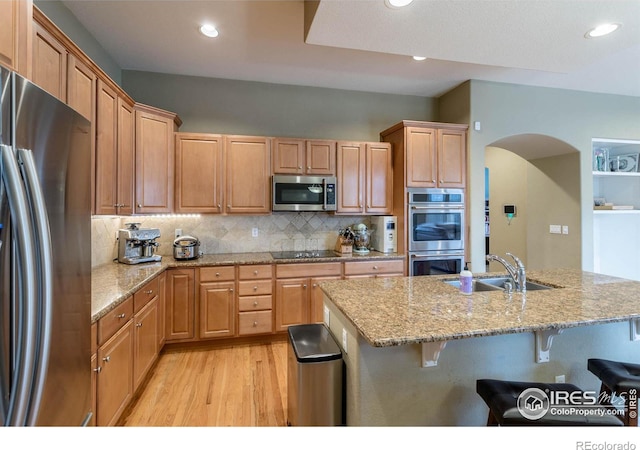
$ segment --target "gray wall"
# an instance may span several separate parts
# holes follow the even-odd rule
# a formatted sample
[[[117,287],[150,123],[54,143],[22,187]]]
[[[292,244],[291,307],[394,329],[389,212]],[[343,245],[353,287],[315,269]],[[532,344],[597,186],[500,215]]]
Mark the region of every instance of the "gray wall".
[[[473,268],[484,267],[484,184],[485,148],[500,139],[510,136],[533,133],[550,136],[565,142],[580,151],[578,164],[573,165],[578,173],[567,174],[579,185],[579,217],[575,218],[581,227],[581,262],[583,270],[593,270],[593,233],[591,147],[591,139],[596,137],[640,140],[640,98],[525,86],[472,80],[470,92],[470,122],[481,121],[482,131],[470,130],[468,164],[471,232],[470,241]],[[555,223],[556,216],[552,215],[558,205],[558,198],[549,198],[556,206],[539,211],[550,216],[537,217],[539,221],[549,224]],[[549,251],[561,251],[551,247]]]
[[[417,120],[435,120],[437,116],[437,100],[427,97],[392,95],[319,88],[164,74],[124,70],[122,76],[124,89],[138,102],[145,103],[177,113],[183,121],[180,131],[234,134],[379,141],[379,132],[404,119]]]
[[[106,73],[116,84],[121,84],[121,68],[109,54],[104,49],[88,30],[83,26],[62,2],[54,0],[40,1],[37,0],[33,3],[52,21]]]

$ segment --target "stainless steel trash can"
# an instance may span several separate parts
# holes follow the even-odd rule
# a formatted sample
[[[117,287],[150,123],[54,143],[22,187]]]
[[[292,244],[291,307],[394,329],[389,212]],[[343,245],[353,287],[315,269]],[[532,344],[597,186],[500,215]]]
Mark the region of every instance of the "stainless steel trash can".
[[[331,426],[344,424],[343,403],[343,362],[341,350],[324,324],[305,324],[288,327],[289,342],[288,355],[288,396],[287,423],[292,426]]]

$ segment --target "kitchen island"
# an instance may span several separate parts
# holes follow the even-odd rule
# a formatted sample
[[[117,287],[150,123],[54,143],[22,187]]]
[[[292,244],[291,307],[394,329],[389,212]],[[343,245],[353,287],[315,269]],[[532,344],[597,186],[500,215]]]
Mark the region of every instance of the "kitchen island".
[[[476,379],[487,378],[526,381],[554,382],[556,376],[566,376],[566,381],[587,390],[599,390],[599,380],[586,369],[588,357],[640,362],[640,337],[637,330],[640,317],[640,282],[568,269],[529,271],[528,280],[554,287],[550,289],[507,294],[503,291],[475,292],[471,295],[463,295],[454,287],[443,282],[452,276],[432,276],[324,282],[320,285],[325,294],[325,321],[343,351],[346,371],[347,425],[363,426],[406,425],[458,425],[481,426],[486,423],[488,409],[475,390]]]

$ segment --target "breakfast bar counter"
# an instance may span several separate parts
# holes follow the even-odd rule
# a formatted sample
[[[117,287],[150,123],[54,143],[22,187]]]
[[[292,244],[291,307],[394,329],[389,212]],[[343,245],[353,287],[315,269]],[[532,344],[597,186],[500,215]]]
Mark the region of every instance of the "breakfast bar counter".
[[[560,376],[584,389],[597,390],[600,382],[586,370],[588,357],[640,362],[640,336],[637,331],[640,318],[640,282],[570,269],[528,271],[528,280],[553,287],[550,289],[510,293],[500,290],[476,292],[466,296],[444,281],[455,279],[452,275],[324,282],[320,285],[325,294],[325,321],[342,350],[347,374],[346,380],[347,424],[367,426],[394,425],[485,425],[487,415],[487,407],[475,391],[475,382],[479,377],[524,381],[553,382]],[[496,274],[477,274],[478,279]]]

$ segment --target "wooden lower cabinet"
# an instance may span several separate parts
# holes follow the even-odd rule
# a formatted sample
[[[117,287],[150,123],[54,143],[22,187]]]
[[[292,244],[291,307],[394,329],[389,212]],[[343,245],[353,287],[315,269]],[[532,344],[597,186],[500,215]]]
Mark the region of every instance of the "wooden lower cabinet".
[[[159,354],[158,339],[157,335],[158,331],[158,298],[157,294],[153,299],[146,304],[134,317],[134,354],[133,361],[134,391],[139,387],[150,369],[156,360]]]
[[[238,295],[238,335],[243,336],[268,333],[272,333],[274,329],[273,324],[273,266],[269,264],[264,264],[260,265],[248,265],[239,267]]]
[[[344,277],[345,279],[387,277],[399,277],[404,276],[404,264],[403,260],[371,260],[367,261],[360,261],[344,262]]]
[[[133,397],[133,365],[134,343],[133,320],[129,320],[126,324],[119,329],[107,342],[99,347],[97,355],[98,368],[97,387],[97,426],[104,426],[114,425]]]
[[[195,339],[195,269],[170,269],[166,271],[165,307],[166,327],[166,342],[189,340]]]
[[[335,263],[317,263],[281,264],[276,266],[276,309],[275,332],[286,331],[289,326],[313,322],[322,321],[322,293],[317,285],[321,280],[340,279],[342,270],[340,262]]]
[[[200,312],[199,323],[200,327],[199,338],[231,337],[235,335],[235,285],[234,281],[227,281],[225,282],[210,282],[200,283]]]

